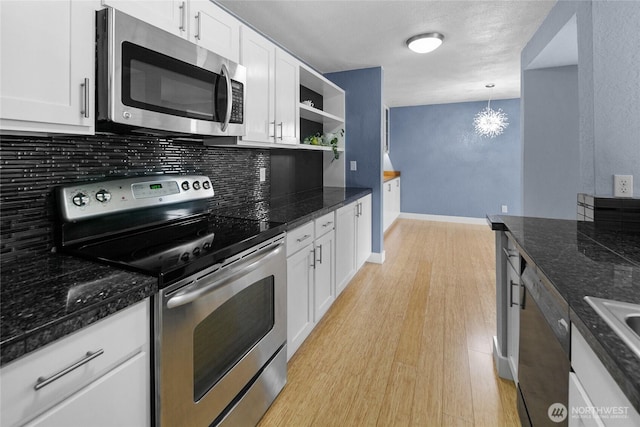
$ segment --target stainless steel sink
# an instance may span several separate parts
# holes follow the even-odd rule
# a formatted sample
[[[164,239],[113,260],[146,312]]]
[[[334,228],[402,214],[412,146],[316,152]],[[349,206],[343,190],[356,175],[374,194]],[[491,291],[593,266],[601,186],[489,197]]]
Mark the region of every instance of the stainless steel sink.
[[[586,296],[585,299],[602,318],[616,333],[635,354],[640,358],[640,304],[635,304]]]

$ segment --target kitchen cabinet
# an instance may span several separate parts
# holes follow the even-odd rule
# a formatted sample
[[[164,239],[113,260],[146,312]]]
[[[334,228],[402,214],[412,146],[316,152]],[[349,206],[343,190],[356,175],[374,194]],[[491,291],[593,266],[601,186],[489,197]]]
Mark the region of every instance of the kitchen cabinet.
[[[7,132],[94,134],[94,104],[95,10],[101,6],[98,1],[2,1],[0,7],[0,60],[2,64],[0,102],[0,131]]]
[[[300,227],[287,233],[286,243],[287,247],[287,359],[290,359],[311,332],[314,326],[313,311],[313,289],[315,256],[313,243],[314,237],[314,225],[312,221]]]
[[[185,1],[173,0],[150,1],[114,0],[103,0],[103,4],[117,9],[127,14],[180,37],[185,38],[234,62],[239,62],[239,40],[240,22],[234,17],[209,0],[189,0]]]
[[[247,91],[245,104],[246,108],[245,121],[246,135],[241,138],[239,145],[252,145],[252,143],[273,144],[294,144],[298,142],[298,111],[298,61],[261,35],[245,26],[241,27],[241,37],[240,63],[247,68]]]
[[[371,195],[368,195],[350,204],[339,208],[336,212],[336,295],[340,294],[358,270],[371,255]]]
[[[569,426],[640,426],[640,415],[635,409],[589,345],[576,326],[571,324],[571,366],[574,372],[570,374],[569,391]],[[593,408],[604,411],[600,414],[594,414],[588,410]]]
[[[386,181],[383,186],[384,193],[383,196],[383,230],[385,231],[390,227],[400,214],[400,177],[399,177]]]
[[[6,365],[0,371],[1,386],[0,397],[2,409],[0,424],[4,426],[27,425],[36,426],[137,425],[142,426],[150,424],[151,372],[149,349],[150,333],[149,300],[147,299],[66,337]]]
[[[506,348],[507,358],[514,382],[518,383],[519,340],[520,318],[521,301],[522,297],[521,293],[522,287],[520,274],[522,264],[520,255],[512,239],[508,238],[505,249],[501,254],[507,267],[505,285],[508,289],[507,324],[507,344]]]
[[[208,0],[191,0],[189,3],[190,24],[189,29],[189,39],[195,43],[232,61],[237,63],[239,62],[240,40],[240,22],[235,18],[210,1]]]
[[[122,0],[102,0],[102,4],[119,10],[133,17],[160,28],[177,36],[188,38],[188,30],[189,2],[182,0],[168,0],[144,1]]]
[[[287,233],[287,359],[291,358],[335,300],[335,281],[334,268],[335,250],[334,213],[332,212]]]

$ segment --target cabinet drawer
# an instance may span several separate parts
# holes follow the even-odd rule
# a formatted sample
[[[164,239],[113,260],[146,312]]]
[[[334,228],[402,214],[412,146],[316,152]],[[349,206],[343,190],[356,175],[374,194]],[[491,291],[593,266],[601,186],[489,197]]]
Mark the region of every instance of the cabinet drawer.
[[[335,213],[331,212],[320,217],[315,220],[315,236],[316,238],[320,237],[330,231],[334,229],[335,223]]]
[[[508,236],[507,240],[507,244],[504,250],[504,254],[507,260],[511,265],[515,271],[519,274],[521,273],[521,258],[515,242],[511,236]]]
[[[2,386],[0,400],[2,408],[1,426],[11,426],[29,420],[62,401],[115,367],[138,353],[148,350],[149,340],[149,301],[137,304],[42,348],[33,353],[5,366],[0,371]],[[50,378],[70,367],[88,359],[91,359],[65,374],[36,390],[36,384],[41,383],[40,378]],[[91,358],[90,354],[97,354],[96,358]]]
[[[287,257],[295,253],[310,243],[312,243],[314,239],[314,222],[309,222],[300,227],[293,230],[287,232],[286,244],[287,248]]]

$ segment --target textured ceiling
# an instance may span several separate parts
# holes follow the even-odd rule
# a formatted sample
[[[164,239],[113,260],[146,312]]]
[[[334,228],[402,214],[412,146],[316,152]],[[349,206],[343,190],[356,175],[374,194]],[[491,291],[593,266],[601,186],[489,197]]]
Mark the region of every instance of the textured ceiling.
[[[556,1],[535,0],[486,1],[482,0],[452,1],[411,1],[393,0],[382,1],[316,0],[262,1],[229,0],[217,2],[318,70],[323,73],[379,66],[384,68],[384,99],[387,106],[425,105],[493,99],[516,98],[520,96],[520,53]],[[427,54],[416,54],[406,48],[405,41],[414,34],[436,31],[445,35],[444,44],[434,52]],[[496,83],[492,92],[484,87],[488,83]]]

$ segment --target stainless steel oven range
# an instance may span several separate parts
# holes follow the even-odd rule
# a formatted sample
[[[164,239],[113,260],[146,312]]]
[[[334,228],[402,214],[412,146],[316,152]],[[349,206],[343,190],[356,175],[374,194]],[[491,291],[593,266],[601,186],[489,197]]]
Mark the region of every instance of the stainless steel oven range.
[[[153,330],[155,341],[155,424],[163,426],[252,425],[257,423],[286,383],[286,266],[283,224],[212,215],[208,208],[214,195],[213,185],[207,176],[158,175],[98,182],[83,183],[59,188],[57,193],[60,210],[59,244],[62,251],[157,277],[159,290],[155,297]]]

